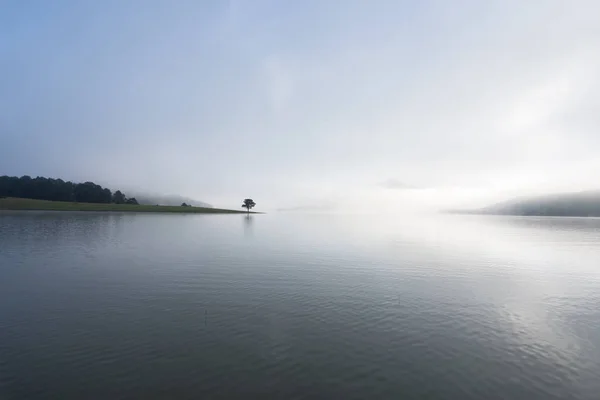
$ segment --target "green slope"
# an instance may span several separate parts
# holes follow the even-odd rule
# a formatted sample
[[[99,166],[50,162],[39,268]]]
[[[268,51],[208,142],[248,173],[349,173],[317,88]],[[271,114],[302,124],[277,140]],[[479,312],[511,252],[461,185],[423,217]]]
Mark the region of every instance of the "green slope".
[[[199,213],[222,214],[240,214],[247,213],[244,211],[197,207],[165,206],[113,204],[81,203],[52,201],[18,198],[0,198],[0,210],[38,210],[61,211],[103,211],[126,212],[143,212],[166,213]]]

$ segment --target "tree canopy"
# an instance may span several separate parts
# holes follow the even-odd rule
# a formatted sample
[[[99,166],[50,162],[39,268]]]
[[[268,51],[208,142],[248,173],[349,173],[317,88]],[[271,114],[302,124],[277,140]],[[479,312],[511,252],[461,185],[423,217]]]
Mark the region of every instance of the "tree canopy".
[[[254,207],[256,206],[256,203],[251,199],[245,199],[243,202],[242,206],[243,208],[247,208],[248,212]]]
[[[29,176],[16,177],[4,176],[0,176],[0,197],[16,197],[42,200],[74,202],[95,203],[138,204],[136,198],[128,199],[119,189],[113,194],[110,189],[103,187],[92,182],[76,183],[59,179],[40,177],[32,178]]]
[[[126,198],[124,194],[119,190],[118,190],[113,194],[112,201],[113,203],[118,204],[123,204],[126,202]]]

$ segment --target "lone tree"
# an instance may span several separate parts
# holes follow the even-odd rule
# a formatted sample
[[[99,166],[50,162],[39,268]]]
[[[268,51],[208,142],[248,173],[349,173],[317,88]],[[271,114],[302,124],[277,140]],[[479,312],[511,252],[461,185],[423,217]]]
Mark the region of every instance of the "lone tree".
[[[251,199],[245,199],[242,206],[243,208],[247,208],[248,214],[250,210],[250,209],[254,207],[257,204]]]

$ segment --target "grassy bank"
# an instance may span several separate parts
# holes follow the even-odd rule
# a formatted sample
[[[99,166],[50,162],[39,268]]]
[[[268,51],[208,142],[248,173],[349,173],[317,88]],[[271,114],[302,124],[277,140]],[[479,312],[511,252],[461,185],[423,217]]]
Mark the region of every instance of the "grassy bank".
[[[18,198],[0,198],[0,210],[37,210],[60,211],[97,211],[120,212],[143,212],[166,213],[201,213],[224,214],[234,214],[247,213],[244,211],[210,208],[196,207],[166,206],[138,205],[116,204],[82,203],[52,201]]]

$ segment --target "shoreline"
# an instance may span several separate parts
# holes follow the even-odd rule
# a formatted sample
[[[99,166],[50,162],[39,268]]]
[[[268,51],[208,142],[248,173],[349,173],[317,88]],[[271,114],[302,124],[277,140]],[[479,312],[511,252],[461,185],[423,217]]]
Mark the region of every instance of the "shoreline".
[[[151,205],[141,205],[97,203],[83,203],[52,201],[21,198],[9,198],[0,198],[0,211],[55,211],[66,212],[71,211],[96,212],[164,213],[197,214],[248,214],[248,211],[243,211],[214,208],[187,206],[189,207],[175,206]],[[256,212],[250,212],[250,214],[261,214]]]

